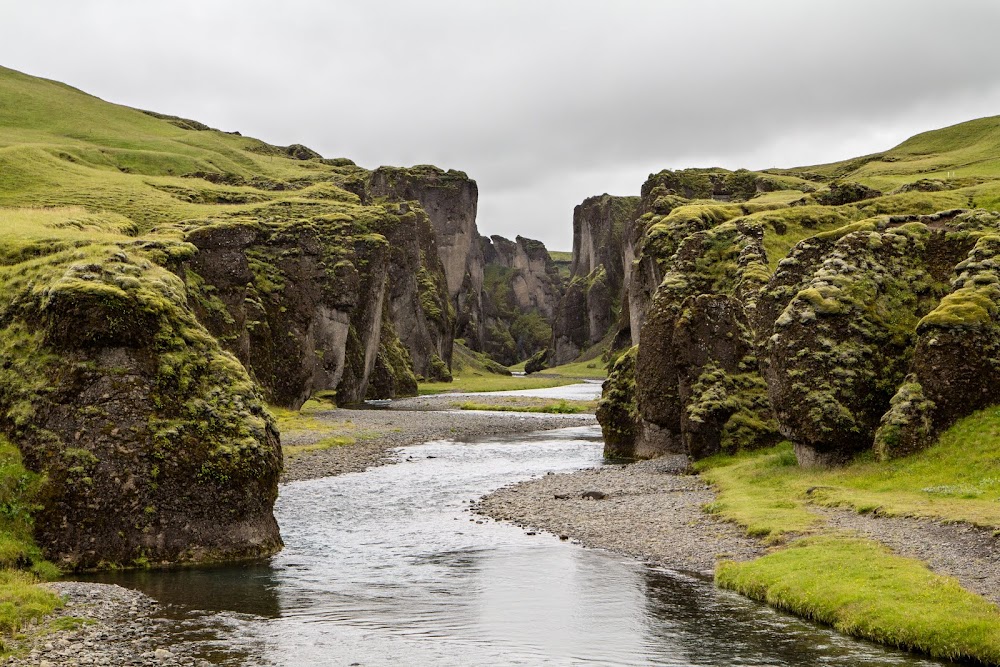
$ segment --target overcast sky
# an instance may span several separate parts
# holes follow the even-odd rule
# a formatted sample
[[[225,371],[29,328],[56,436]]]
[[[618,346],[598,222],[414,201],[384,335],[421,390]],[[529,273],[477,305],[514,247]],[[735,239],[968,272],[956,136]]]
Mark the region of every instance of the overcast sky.
[[[636,194],[649,172],[691,166],[767,168],[826,162],[889,148],[914,133],[1000,112],[1000,2],[994,0],[734,1],[571,0],[271,1],[0,0],[0,64],[32,74],[60,80],[110,101],[187,117],[279,144],[302,143],[329,157],[346,156],[367,167],[429,163],[464,170],[480,184],[480,233],[537,237],[553,249],[571,249],[573,206],[594,193]]]

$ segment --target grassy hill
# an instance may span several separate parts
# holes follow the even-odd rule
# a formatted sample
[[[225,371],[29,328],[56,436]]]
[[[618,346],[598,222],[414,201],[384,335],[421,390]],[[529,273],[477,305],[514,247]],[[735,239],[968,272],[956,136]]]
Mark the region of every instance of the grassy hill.
[[[131,219],[137,232],[145,232],[156,226],[190,219],[225,218],[240,215],[260,215],[268,217],[295,204],[315,207],[319,201],[335,208],[359,202],[357,196],[338,187],[362,171],[347,160],[293,159],[315,155],[300,147],[275,147],[258,140],[212,130],[196,122],[160,117],[106,102],[64,84],[32,77],[0,66],[0,207],[26,207],[81,206],[91,214],[107,210]]]

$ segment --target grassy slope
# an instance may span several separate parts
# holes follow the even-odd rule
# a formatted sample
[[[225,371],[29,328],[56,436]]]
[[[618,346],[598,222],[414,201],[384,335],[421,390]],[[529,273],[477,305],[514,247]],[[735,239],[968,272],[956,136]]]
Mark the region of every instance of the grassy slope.
[[[788,442],[766,451],[702,460],[696,466],[718,491],[718,499],[707,509],[746,528],[748,532],[789,547],[749,563],[722,563],[716,573],[719,584],[860,636],[945,657],[970,657],[991,664],[1000,663],[1000,609],[961,588],[954,580],[930,573],[923,564],[894,555],[869,541],[842,535],[825,527],[823,519],[809,509],[811,505],[847,507],[862,512],[934,518],[1000,529],[1000,406],[970,416],[953,426],[929,450],[887,463],[876,463],[866,456],[841,469],[799,469]]]
[[[108,103],[63,84],[28,76],[0,67],[0,206],[12,207],[83,206],[91,213],[110,211],[129,217],[142,233],[157,225],[189,219],[253,212],[272,203],[286,200],[312,201],[312,196],[330,188],[318,180],[334,180],[357,169],[284,158],[275,148],[257,140],[221,132],[187,130],[127,107]],[[244,179],[263,179],[292,185],[299,189],[265,190],[244,185],[216,185],[200,179],[180,177],[197,172],[228,173]],[[341,193],[346,202],[353,198],[347,193]]]

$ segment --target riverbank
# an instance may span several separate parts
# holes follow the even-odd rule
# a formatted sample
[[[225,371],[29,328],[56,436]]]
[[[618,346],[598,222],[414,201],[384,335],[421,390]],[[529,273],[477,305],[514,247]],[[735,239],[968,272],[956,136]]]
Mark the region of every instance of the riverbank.
[[[460,399],[441,396],[394,400],[392,410],[379,409],[359,410],[335,409],[310,413],[310,428],[283,432],[282,441],[287,450],[302,452],[291,456],[286,455],[285,466],[281,481],[288,482],[359,472],[371,467],[391,462],[391,451],[396,448],[436,440],[467,440],[478,437],[523,433],[594,424],[596,418],[587,414],[572,415],[456,410],[451,405]],[[324,447],[323,442],[343,443]],[[497,397],[491,397],[483,400],[504,400]],[[308,449],[319,444],[318,449]]]
[[[698,476],[687,474],[687,457],[664,457],[622,466],[609,466],[560,475],[550,475],[503,488],[481,499],[474,507],[475,511],[491,518],[573,539],[588,547],[600,548],[645,560],[668,568],[711,576],[718,559],[746,561],[764,554],[766,549],[763,543],[748,536],[735,525],[717,519],[703,510],[703,506],[714,500],[714,492]],[[599,499],[586,498],[584,494],[604,496]]]
[[[796,614],[825,622],[841,632],[945,658],[1000,665],[1000,533],[992,522],[996,507],[986,491],[974,494],[970,485],[959,487],[944,465],[925,465],[939,457],[975,459],[980,453],[969,437],[954,444],[948,436],[938,447],[882,470],[865,461],[843,469],[799,469],[785,447],[697,465],[703,475],[691,475],[684,459],[667,458],[532,480],[501,489],[481,500],[475,508],[482,514],[672,568],[714,574],[718,584]],[[944,491],[963,498],[936,503],[932,497]],[[988,475],[983,466],[970,464],[959,467],[976,475]],[[964,454],[953,451],[960,444]]]
[[[12,643],[18,654],[0,662],[4,667],[64,667],[82,665],[118,667],[211,667],[211,662],[185,654],[194,646],[166,647],[159,643],[158,620],[154,617],[160,606],[156,601],[142,593],[115,585],[67,581],[42,584],[65,599],[64,606],[48,617],[23,629],[20,639]]]

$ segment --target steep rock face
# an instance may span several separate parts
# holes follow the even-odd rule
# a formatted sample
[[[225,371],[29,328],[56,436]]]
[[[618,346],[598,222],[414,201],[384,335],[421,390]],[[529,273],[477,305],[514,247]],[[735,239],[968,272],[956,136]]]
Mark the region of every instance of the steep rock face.
[[[686,453],[697,459],[720,451],[760,446],[774,441],[775,427],[763,384],[756,367],[752,333],[742,300],[737,297],[754,288],[762,254],[758,229],[727,222],[712,229],[694,231],[685,237],[667,264],[666,276],[656,292],[643,325],[636,363],[635,403],[640,422],[632,446],[632,456],[646,458],[666,453]]]
[[[457,318],[455,335],[466,340],[473,349],[481,349],[484,339],[484,324],[482,316],[482,298],[484,265],[476,222],[478,189],[475,181],[462,172],[452,170],[444,171],[436,167],[423,165],[410,168],[381,167],[372,173],[367,187],[372,197],[385,197],[395,201],[417,201],[429,217],[435,233],[437,253],[443,266],[449,298]]]
[[[152,562],[205,562],[256,557],[276,552],[282,545],[272,510],[282,460],[277,432],[250,377],[234,357],[223,351],[188,308],[183,282],[159,264],[175,268],[195,250],[186,243],[137,241],[88,246],[86,251],[59,252],[37,263],[0,274],[6,305],[2,307],[2,369],[0,375],[0,429],[21,448],[26,467],[47,477],[35,518],[36,537],[46,556],[68,569]]]
[[[635,387],[635,368],[638,346],[633,346],[616,361],[602,387],[602,397],[598,404],[596,415],[601,426],[604,443],[604,456],[609,459],[630,458],[635,455],[634,446],[640,425],[634,399]]]
[[[378,352],[388,272],[389,249],[384,237],[373,235],[355,237],[349,225],[303,221],[265,225],[250,222],[203,226],[189,232],[186,239],[200,250],[186,268],[187,281],[195,287],[194,307],[201,320],[243,363],[261,385],[269,401],[296,408],[318,390],[336,390],[338,403],[350,403],[365,398],[368,380]]]
[[[717,175],[664,172],[647,181],[626,253],[635,256],[628,278],[630,327],[638,345],[631,382],[614,375],[606,387],[599,417],[617,455],[646,457],[681,451],[693,458],[769,444],[782,437],[792,440],[800,465],[835,465],[873,447],[881,457],[899,456],[927,446],[940,430],[974,409],[1000,402],[996,390],[996,277],[993,257],[998,214],[960,209],[885,215],[900,202],[880,196],[879,191],[838,181],[815,195],[787,194],[788,205],[768,199],[738,203],[751,189],[720,195]],[[583,310],[582,295],[569,292],[565,300]],[[810,192],[807,184],[795,183],[798,192]],[[651,297],[649,283],[662,276]],[[918,211],[929,205],[918,198]]]
[[[502,364],[510,365],[531,356],[548,345],[552,334],[550,323],[558,306],[562,291],[562,280],[544,245],[540,242],[519,236],[513,241],[495,235],[482,240],[482,252],[485,262],[483,302],[483,314],[485,325],[484,351]]]
[[[377,227],[389,242],[390,252],[388,271],[388,302],[390,319],[411,359],[414,374],[431,381],[451,380],[448,368],[452,355],[453,335],[455,316],[450,304],[445,271],[437,250],[436,236],[428,215],[419,208],[410,209],[406,204],[400,204],[398,221],[390,217]]]
[[[557,311],[553,325],[554,364],[561,364],[573,360],[584,350],[603,339],[617,319],[623,302],[626,267],[626,251],[623,241],[634,218],[639,199],[635,197],[618,197],[605,194],[587,199],[574,209],[574,242],[570,281]]]

